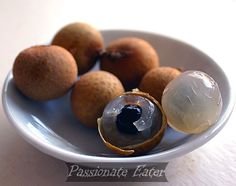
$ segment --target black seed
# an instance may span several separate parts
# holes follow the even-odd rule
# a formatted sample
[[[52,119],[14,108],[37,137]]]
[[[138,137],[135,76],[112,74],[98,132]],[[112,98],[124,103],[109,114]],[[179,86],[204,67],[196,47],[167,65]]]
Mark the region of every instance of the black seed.
[[[117,116],[116,124],[119,131],[124,133],[131,134],[137,134],[139,132],[136,127],[133,123],[134,122],[140,119],[142,112],[142,108],[140,106],[136,105],[125,105],[122,109],[120,113]]]

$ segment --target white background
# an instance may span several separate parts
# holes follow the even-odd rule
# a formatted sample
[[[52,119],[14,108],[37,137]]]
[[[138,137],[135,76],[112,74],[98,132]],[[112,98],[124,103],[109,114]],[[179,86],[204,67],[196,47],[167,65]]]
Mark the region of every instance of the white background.
[[[15,57],[21,50],[32,45],[45,43],[50,41],[57,30],[68,23],[77,21],[89,23],[99,29],[135,29],[155,32],[180,39],[195,46],[203,51],[216,60],[216,61],[225,71],[233,84],[235,79],[236,47],[236,0],[202,0],[195,1],[185,0],[165,0],[161,1],[155,0],[144,0],[95,1],[85,0],[81,1],[44,0],[39,1],[33,0],[0,0],[0,86],[1,90],[5,77],[11,68]],[[209,142],[200,148],[182,157],[174,159],[169,163],[166,173],[169,182],[162,185],[235,185],[236,173],[236,112],[234,111],[230,119],[224,129],[214,138]],[[81,185],[81,183],[65,183],[66,175],[66,168],[63,162],[42,153],[27,143],[17,134],[15,130],[7,120],[3,112],[2,105],[0,105],[0,185]],[[158,185],[158,183],[129,183],[129,185]],[[126,183],[112,183],[112,185],[126,185]],[[110,185],[109,183],[97,183],[96,185]],[[84,183],[84,185],[95,185],[94,183]]]

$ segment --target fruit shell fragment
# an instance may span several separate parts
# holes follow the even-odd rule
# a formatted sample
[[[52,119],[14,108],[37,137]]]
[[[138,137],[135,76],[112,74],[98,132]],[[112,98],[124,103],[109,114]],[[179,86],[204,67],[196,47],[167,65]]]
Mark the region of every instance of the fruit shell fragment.
[[[165,130],[167,126],[167,120],[163,110],[161,106],[158,101],[148,94],[137,90],[138,89],[136,89],[131,92],[127,92],[122,95],[134,95],[141,96],[148,99],[152,102],[160,109],[162,116],[162,121],[160,130],[153,136],[149,139],[144,141],[144,142],[133,145],[126,146],[122,147],[118,147],[112,144],[108,141],[107,142],[106,136],[103,135],[102,118],[98,118],[97,120],[98,124],[98,130],[101,138],[105,145],[110,149],[116,153],[124,156],[137,155],[139,155],[147,152],[154,148],[161,140],[163,137]]]

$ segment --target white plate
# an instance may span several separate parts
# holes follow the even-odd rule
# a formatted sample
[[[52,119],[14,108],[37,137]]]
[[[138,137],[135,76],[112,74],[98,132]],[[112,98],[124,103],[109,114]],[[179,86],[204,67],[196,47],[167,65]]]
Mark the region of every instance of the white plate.
[[[188,135],[177,132],[169,128],[166,131],[161,143],[146,155],[131,157],[119,157],[106,148],[99,136],[97,130],[84,127],[76,120],[71,111],[70,106],[70,93],[63,97],[58,99],[46,102],[36,102],[29,99],[22,95],[15,87],[12,78],[12,73],[10,72],[5,81],[4,87],[2,92],[3,104],[6,114],[11,122],[24,139],[40,150],[52,156],[68,162],[138,162],[142,161],[145,162],[166,161],[185,154],[197,148],[207,142],[221,130],[229,117],[233,108],[234,99],[231,87],[226,75],[222,70],[210,57],[193,47],[182,42],[156,34],[134,31],[118,30],[102,31],[106,45],[111,41],[118,38],[126,36],[134,36],[142,38],[150,42],[157,51],[160,57],[161,66],[171,66],[180,68],[204,71],[214,78],[219,85],[222,94],[223,104],[223,109],[219,121],[212,127],[203,133],[195,135]],[[94,70],[98,69],[98,65],[93,69]]]

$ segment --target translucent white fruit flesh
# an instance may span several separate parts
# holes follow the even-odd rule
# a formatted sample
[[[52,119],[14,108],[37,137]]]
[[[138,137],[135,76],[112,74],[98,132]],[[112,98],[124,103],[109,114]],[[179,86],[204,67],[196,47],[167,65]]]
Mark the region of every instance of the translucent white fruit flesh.
[[[220,91],[218,86],[216,82],[210,76],[203,72],[197,71],[186,71],[170,82],[165,89],[163,93],[162,100],[162,106],[165,113],[167,117],[168,123],[171,127],[178,131],[186,133],[199,133],[207,129],[212,125],[218,121],[221,112],[222,106],[222,100]]]
[[[112,144],[118,146],[124,146],[137,144],[149,139],[159,131],[161,127],[162,121],[162,117],[161,112],[157,106],[145,97],[140,96],[130,94],[132,95],[122,95],[114,99],[108,103],[104,110],[102,117],[102,126],[104,130],[107,140]],[[117,116],[121,111],[124,106],[129,104],[134,105],[139,105],[142,109],[142,115],[138,120],[133,123],[139,132],[139,133],[130,135],[120,132],[117,128],[116,124]]]

